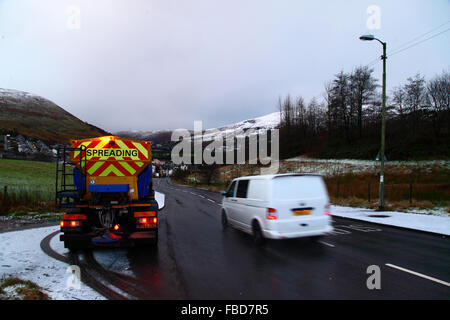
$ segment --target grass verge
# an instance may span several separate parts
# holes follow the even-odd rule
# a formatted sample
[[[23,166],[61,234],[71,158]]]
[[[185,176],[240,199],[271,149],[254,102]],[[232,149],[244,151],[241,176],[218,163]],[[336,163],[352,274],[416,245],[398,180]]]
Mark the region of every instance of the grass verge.
[[[0,300],[50,300],[47,294],[43,292],[41,288],[36,284],[31,281],[27,280],[23,280],[19,278],[15,277],[8,277],[0,280]]]
[[[0,215],[11,215],[18,216],[42,214],[56,211],[54,204],[55,190],[55,164],[53,163],[32,161],[0,159]]]

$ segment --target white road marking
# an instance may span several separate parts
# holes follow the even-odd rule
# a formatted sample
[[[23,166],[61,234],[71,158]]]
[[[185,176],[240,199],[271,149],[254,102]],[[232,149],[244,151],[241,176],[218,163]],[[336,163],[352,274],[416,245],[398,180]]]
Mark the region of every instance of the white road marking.
[[[333,247],[335,247],[335,245],[331,244],[328,243],[323,241],[320,241],[318,242],[328,246]]]
[[[351,232],[347,230],[342,229],[334,227],[333,229],[334,230],[329,233],[329,234],[333,235],[350,234]]]
[[[450,287],[450,283],[434,278],[417,272],[400,267],[392,264],[386,263],[385,265],[402,271],[415,275],[419,277],[439,283],[446,286]]]
[[[198,195],[196,193],[190,192],[190,194],[194,195]]]
[[[205,199],[219,206],[220,206],[222,205],[218,203],[213,200],[206,198]]]
[[[200,196],[198,197],[205,198],[205,197],[201,195],[197,195]]]

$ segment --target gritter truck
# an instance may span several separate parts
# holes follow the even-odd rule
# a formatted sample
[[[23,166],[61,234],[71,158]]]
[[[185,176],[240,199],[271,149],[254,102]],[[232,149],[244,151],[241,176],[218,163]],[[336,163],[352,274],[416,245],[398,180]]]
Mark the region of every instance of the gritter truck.
[[[123,246],[156,245],[158,238],[158,205],[152,185],[151,142],[128,139],[112,136],[99,137],[79,140],[71,140],[70,147],[66,146],[57,149],[56,174],[56,194],[55,201],[58,208],[66,210],[60,225],[62,233],[60,239],[68,249],[87,248],[101,246]]]

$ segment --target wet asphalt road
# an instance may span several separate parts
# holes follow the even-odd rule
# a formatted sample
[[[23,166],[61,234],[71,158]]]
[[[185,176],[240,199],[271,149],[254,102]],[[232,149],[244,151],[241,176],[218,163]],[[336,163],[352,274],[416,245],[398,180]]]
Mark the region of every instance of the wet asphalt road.
[[[173,184],[167,179],[154,179],[154,188],[166,195],[166,204],[159,216],[159,243],[157,249],[147,248],[127,249],[125,254],[129,265],[128,269],[148,290],[148,298],[163,299],[367,299],[450,299],[450,241],[446,237],[333,217],[334,232],[318,243],[308,239],[270,240],[262,247],[255,246],[250,236],[234,229],[222,230],[220,221],[221,195],[217,193]],[[371,265],[378,265],[381,271],[381,289],[368,290],[366,283],[369,276],[366,269]],[[418,273],[422,276],[393,267],[399,267]],[[435,281],[421,276],[432,277]]]

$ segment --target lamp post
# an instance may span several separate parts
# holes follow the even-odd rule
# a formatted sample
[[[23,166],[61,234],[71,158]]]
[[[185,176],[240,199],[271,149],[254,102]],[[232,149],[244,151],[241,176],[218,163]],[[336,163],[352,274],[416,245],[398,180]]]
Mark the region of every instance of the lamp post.
[[[386,43],[376,38],[372,35],[363,35],[358,39],[365,41],[369,41],[376,40],[382,44],[383,48],[383,55],[380,57],[383,61],[383,72],[382,95],[382,108],[381,131],[381,146],[380,157],[381,163],[380,173],[379,196],[379,210],[384,210],[384,163],[385,155],[384,157],[385,145],[385,120],[386,98],[386,58],[387,60],[386,51]]]

